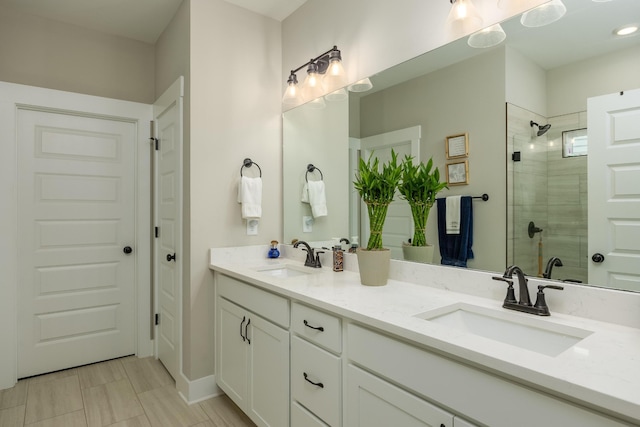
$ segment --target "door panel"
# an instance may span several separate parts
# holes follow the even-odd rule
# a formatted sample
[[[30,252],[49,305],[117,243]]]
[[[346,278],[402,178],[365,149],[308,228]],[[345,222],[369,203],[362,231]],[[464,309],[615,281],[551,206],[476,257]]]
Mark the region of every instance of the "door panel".
[[[24,377],[135,353],[135,258],[122,253],[122,247],[135,243],[135,168],[137,129],[132,122],[57,112],[19,109],[17,126],[19,185],[18,191],[19,321],[18,376]]]
[[[589,178],[589,216],[588,220],[589,238],[589,282],[603,284],[608,287],[640,291],[640,184],[640,100],[640,89],[588,99],[588,128],[589,150],[588,158]],[[592,256],[598,253],[604,255],[604,260],[598,263],[592,260]]]
[[[182,114],[181,79],[165,93],[154,106],[154,122],[158,144],[156,153],[155,182],[155,223],[159,228],[159,236],[155,239],[154,258],[157,296],[156,305],[160,320],[157,331],[157,353],[160,360],[175,379],[179,373],[180,339],[180,307],[181,295],[180,291],[182,258],[181,253],[181,162]]]

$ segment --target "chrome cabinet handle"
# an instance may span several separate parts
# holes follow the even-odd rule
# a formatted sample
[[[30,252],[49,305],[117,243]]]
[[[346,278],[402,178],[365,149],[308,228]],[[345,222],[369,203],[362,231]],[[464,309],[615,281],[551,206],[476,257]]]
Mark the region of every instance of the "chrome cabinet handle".
[[[323,332],[324,330],[325,329],[321,326],[316,327],[311,325],[306,321],[308,320],[303,320],[304,325],[309,328],[312,329],[317,330]]]
[[[174,253],[172,254],[167,254],[166,257],[167,262],[171,262],[172,260],[175,261],[176,259],[176,254]]]
[[[309,379],[307,373],[305,372],[303,372],[304,379],[311,384],[320,388],[324,388],[324,387],[323,383],[319,382],[314,382]]]

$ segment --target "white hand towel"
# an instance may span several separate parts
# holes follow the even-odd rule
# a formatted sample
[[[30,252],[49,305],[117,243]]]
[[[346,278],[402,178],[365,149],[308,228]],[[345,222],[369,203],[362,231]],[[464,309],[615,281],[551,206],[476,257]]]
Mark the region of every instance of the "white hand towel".
[[[301,201],[305,203],[310,203],[309,198],[308,188],[308,184],[306,182],[303,186],[301,198]]]
[[[446,198],[446,234],[460,234],[460,208],[461,196],[451,196]]]
[[[324,216],[327,216],[328,212],[327,210],[326,199],[325,186],[324,181],[320,180],[321,181],[311,181],[307,182],[309,203],[310,203],[313,217],[316,218]]]
[[[262,190],[262,181],[260,177],[253,178],[242,176],[238,186],[238,203],[242,203],[241,210],[243,219],[254,218],[260,218],[262,212],[261,208]]]

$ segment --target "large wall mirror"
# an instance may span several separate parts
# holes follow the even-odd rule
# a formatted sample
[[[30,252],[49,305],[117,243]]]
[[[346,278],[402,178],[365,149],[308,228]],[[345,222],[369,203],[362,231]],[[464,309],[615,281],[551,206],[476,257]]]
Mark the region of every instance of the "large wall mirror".
[[[299,239],[325,245],[332,239],[360,239],[359,203],[351,190],[354,166],[362,141],[403,130],[419,129],[419,159],[425,163],[431,157],[444,175],[451,160],[446,158],[445,141],[448,136],[468,134],[468,184],[451,186],[439,196],[489,194],[489,201],[474,200],[474,258],[468,262],[468,268],[499,272],[511,263],[520,264],[528,275],[539,276],[551,257],[559,257],[563,264],[554,268],[552,278],[640,291],[639,280],[600,283],[589,277],[588,216],[599,214],[588,211],[589,182],[600,178],[587,171],[587,156],[566,156],[562,141],[569,135],[582,135],[587,125],[587,98],[640,88],[640,33],[617,38],[612,32],[623,25],[633,23],[640,11],[637,0],[618,0],[607,2],[564,0],[568,12],[561,20],[544,27],[526,28],[521,25],[519,16],[502,23],[507,38],[502,44],[488,49],[473,49],[462,39],[370,77],[373,88],[365,93],[350,93],[349,99],[335,103],[326,100],[324,109],[308,103],[284,113],[284,242]],[[301,201],[301,191],[307,179],[324,179],[328,214],[314,219],[310,205]],[[427,224],[427,241],[436,245],[434,263],[439,264],[435,207]],[[385,246],[395,245],[411,236],[412,229],[400,229],[385,240]],[[308,164],[315,164],[323,173],[306,174]]]

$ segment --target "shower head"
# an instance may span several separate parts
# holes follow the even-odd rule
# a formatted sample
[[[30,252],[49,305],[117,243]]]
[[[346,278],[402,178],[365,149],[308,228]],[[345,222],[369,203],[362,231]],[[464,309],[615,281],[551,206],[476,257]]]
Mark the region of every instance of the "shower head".
[[[537,123],[533,121],[530,121],[530,125],[531,127],[535,126],[538,127],[537,136],[541,136],[544,134],[550,129],[551,125],[549,124],[548,124],[541,126]]]

